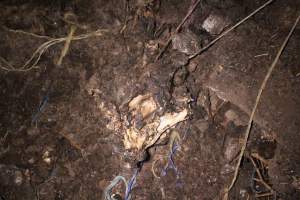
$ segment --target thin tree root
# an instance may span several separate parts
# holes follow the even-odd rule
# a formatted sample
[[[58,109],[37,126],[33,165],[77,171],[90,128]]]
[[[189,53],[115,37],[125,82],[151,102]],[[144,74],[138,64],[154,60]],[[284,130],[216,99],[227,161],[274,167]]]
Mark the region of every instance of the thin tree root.
[[[156,174],[155,169],[155,164],[160,160],[164,159],[164,157],[160,157],[158,158],[153,161],[151,169],[152,173],[155,178],[160,179],[161,177]]]
[[[68,37],[64,37],[62,38],[50,39],[46,42],[45,42],[37,48],[29,59],[20,67],[16,67],[11,64],[2,57],[0,57],[0,68],[3,70],[7,71],[24,72],[29,71],[37,67],[38,62],[39,62],[41,57],[45,52],[48,48],[54,45],[68,41]],[[102,36],[105,31],[107,30],[99,29],[93,32],[72,37],[71,41],[75,41],[97,36]]]
[[[261,98],[262,93],[279,59],[287,44],[297,25],[299,21],[300,17],[300,15],[299,15],[291,28],[289,33],[286,37],[279,50],[265,77],[261,85],[253,108],[251,113],[246,132],[244,138],[244,142],[241,149],[239,156],[238,162],[235,168],[235,170],[233,178],[228,188],[225,189],[225,193],[223,197],[224,200],[227,200],[229,191],[231,190],[237,179],[242,159],[244,155],[251,129],[254,117],[256,110]]]
[[[255,168],[256,172],[258,175],[258,179],[253,179],[256,181],[262,183],[273,195],[274,191],[271,186],[267,183],[265,181],[257,165],[252,157],[250,155],[249,159],[250,159],[252,163]]]
[[[76,27],[77,26],[72,25],[70,29],[70,31],[66,39],[66,41],[63,49],[62,50],[61,54],[57,63],[57,64],[59,67],[62,63],[63,59],[66,55],[69,49],[72,38],[74,33],[75,33]]]

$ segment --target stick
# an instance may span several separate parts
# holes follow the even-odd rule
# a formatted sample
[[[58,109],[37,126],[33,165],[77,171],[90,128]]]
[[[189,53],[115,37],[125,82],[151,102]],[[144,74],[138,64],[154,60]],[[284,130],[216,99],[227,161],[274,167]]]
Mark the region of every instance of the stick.
[[[191,15],[193,13],[200,2],[202,0],[198,0],[189,11],[187,14],[181,22],[177,27],[175,31],[171,35],[168,40],[167,43],[160,53],[158,55],[155,60],[155,61],[159,60],[170,44],[173,38],[174,34],[178,33],[181,28],[186,21]]]
[[[267,73],[262,83],[257,96],[256,99],[254,106],[251,113],[246,132],[244,137],[243,144],[243,145],[240,152],[238,162],[236,166],[234,176],[228,188],[225,192],[225,200],[228,196],[228,193],[236,182],[239,171],[239,168],[246,148],[252,125],[254,116],[258,105],[259,104],[262,93],[277,63],[289,40],[295,29],[300,18],[300,14],[296,20],[291,29],[289,33],[282,44],[276,56]]]
[[[191,60],[193,59],[209,48],[219,40],[233,30],[250,18],[261,10],[274,1],[275,0],[270,0],[258,8],[246,17],[245,18],[241,20],[233,26],[225,31],[220,35],[208,44],[202,48],[197,52],[189,57],[189,60]]]
[[[274,192],[271,186],[267,183],[265,181],[259,169],[258,168],[257,164],[256,164],[251,155],[249,157],[256,171],[256,174],[257,172],[259,178],[258,181],[262,183],[269,191],[273,193]]]
[[[72,25],[69,33],[66,39],[66,41],[63,49],[62,50],[59,60],[58,60],[57,64],[59,67],[62,63],[63,59],[67,53],[72,39],[74,33],[76,29],[76,26]]]

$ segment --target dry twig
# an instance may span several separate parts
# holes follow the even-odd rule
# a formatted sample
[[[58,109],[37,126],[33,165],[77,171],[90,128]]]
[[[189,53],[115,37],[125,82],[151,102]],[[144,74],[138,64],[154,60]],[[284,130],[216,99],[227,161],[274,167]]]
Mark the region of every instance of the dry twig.
[[[152,173],[153,174],[155,178],[160,179],[160,176],[157,175],[155,171],[155,165],[159,160],[163,160],[164,159],[163,155],[162,157],[159,157],[153,161],[151,169]]]
[[[270,192],[274,193],[274,192],[271,186],[267,183],[266,182],[263,177],[257,165],[254,160],[250,155],[249,158],[251,161],[254,167],[259,179],[254,179],[257,181],[263,184]]]
[[[70,29],[70,31],[66,39],[66,41],[63,49],[62,50],[61,54],[57,63],[58,67],[59,66],[62,64],[63,59],[67,53],[69,49],[70,44],[74,33],[76,29],[76,26],[72,25]]]
[[[234,176],[229,187],[225,190],[225,194],[223,199],[228,199],[228,194],[231,189],[235,183],[236,182],[239,171],[240,166],[247,144],[254,117],[256,110],[261,98],[262,93],[274,69],[282,53],[285,48],[299,21],[300,17],[300,15],[299,15],[296,20],[291,29],[289,33],[286,37],[279,50],[265,77],[261,85],[253,108],[251,113],[246,132],[244,138],[242,147],[239,156],[238,162],[236,166]]]
[[[267,193],[259,194],[255,195],[255,198],[259,198],[264,197],[273,196],[275,195],[271,192],[269,192]]]

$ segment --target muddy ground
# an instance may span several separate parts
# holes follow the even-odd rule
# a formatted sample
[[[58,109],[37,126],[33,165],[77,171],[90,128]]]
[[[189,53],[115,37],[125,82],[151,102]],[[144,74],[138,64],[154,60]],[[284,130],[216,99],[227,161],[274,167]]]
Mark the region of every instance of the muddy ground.
[[[136,168],[137,161],[145,160],[131,192],[131,200],[142,199],[216,200],[224,198],[224,190],[230,183],[249,118],[260,85],[279,48],[299,13],[300,2],[293,0],[276,0],[193,60],[187,58],[235,23],[263,4],[264,0],[203,0],[173,39],[172,43],[157,62],[156,57],[166,44],[169,37],[196,1],[166,0],[86,0],[1,0],[0,5],[0,161],[0,200],[25,200],[102,199],[106,188],[117,175],[124,176],[128,182]],[[300,41],[300,25],[298,24],[264,92],[256,114],[246,152],[241,164],[238,180],[229,194],[229,199],[276,199],[293,200],[300,199]],[[22,66],[39,46],[53,38],[63,38],[69,34],[71,27],[76,27],[75,36],[99,30],[99,34],[79,40],[72,40],[62,63],[57,64],[66,40],[47,48],[35,67]],[[157,134],[157,124],[169,116],[173,117],[186,112],[185,118],[168,129],[149,151],[150,156],[145,159],[144,149]],[[125,191],[124,184],[117,184],[110,193],[117,199],[124,199]],[[177,148],[172,155],[175,166],[165,170],[172,147],[170,141],[174,141]],[[181,140],[172,140],[176,134]]]

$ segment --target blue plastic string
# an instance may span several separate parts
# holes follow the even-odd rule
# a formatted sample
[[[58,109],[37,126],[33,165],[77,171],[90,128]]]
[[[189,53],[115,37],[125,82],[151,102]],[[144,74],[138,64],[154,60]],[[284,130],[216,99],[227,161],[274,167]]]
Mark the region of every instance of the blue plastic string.
[[[116,176],[113,180],[109,186],[108,185],[104,191],[104,194],[105,200],[117,200],[113,197],[112,197],[111,193],[114,187],[121,181],[123,181],[124,182],[126,187],[126,192],[128,188],[128,185],[125,178],[122,176]]]
[[[181,188],[183,185],[182,180],[180,178],[180,173],[178,169],[175,164],[174,159],[175,158],[173,158],[176,152],[180,146],[179,145],[174,143],[172,147],[172,151],[170,153],[168,157],[168,163],[164,169],[162,170],[161,174],[162,176],[166,176],[168,169],[173,169],[175,171],[176,177],[176,187],[177,187]]]
[[[43,99],[40,104],[37,111],[36,112],[33,116],[32,119],[32,123],[36,122],[38,117],[39,117],[40,114],[44,109],[49,100],[49,94],[47,94]]]
[[[136,169],[132,177],[129,181],[127,185],[128,185],[127,190],[126,188],[125,200],[130,200],[131,198],[131,192],[136,182],[136,179],[139,171],[140,170]]]
[[[178,179],[179,177],[179,173],[174,161],[173,157],[178,149],[179,147],[180,146],[174,143],[173,147],[172,145],[172,150],[169,155],[168,158],[168,163],[164,169],[162,171],[162,176],[166,176],[168,168],[169,169],[174,169],[175,172],[177,176]]]

